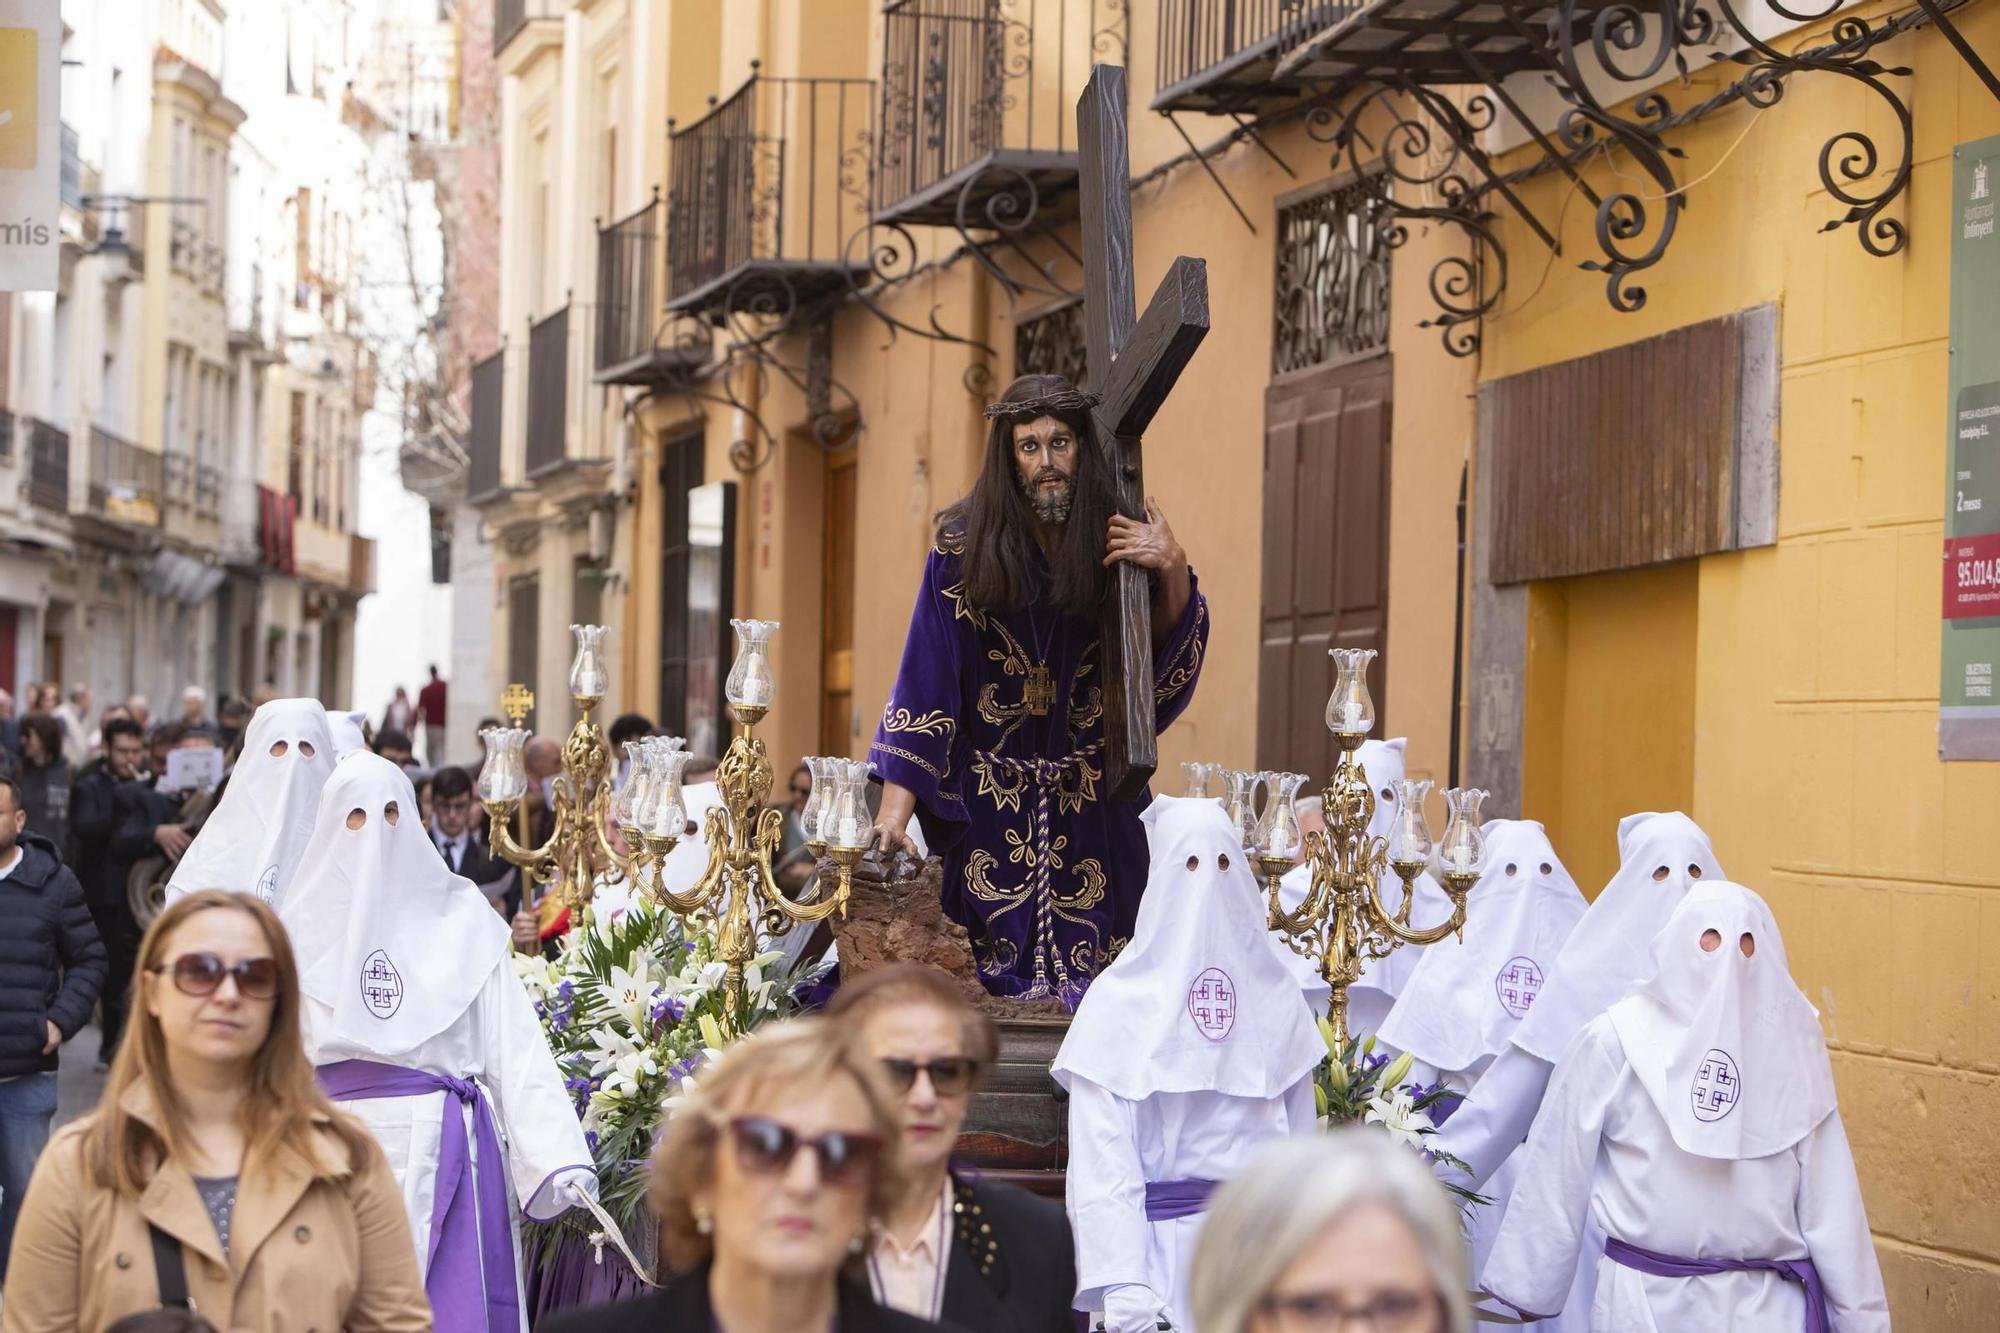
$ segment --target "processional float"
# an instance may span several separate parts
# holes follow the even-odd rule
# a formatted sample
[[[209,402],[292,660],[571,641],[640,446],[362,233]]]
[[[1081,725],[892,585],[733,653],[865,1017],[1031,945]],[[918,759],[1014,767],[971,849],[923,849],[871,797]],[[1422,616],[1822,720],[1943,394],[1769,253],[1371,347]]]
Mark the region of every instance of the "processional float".
[[[578,910],[589,902],[599,875],[616,875],[714,941],[725,968],[725,1021],[734,1029],[742,1010],[746,969],[759,952],[759,930],[772,937],[845,911],[854,871],[873,833],[865,789],[873,766],[861,760],[808,758],[815,782],[803,819],[814,858],[831,864],[835,873],[817,875],[804,898],[792,898],[779,887],[771,869],[783,834],[783,811],[765,805],[775,776],[765,744],[753,734],[776,698],[768,647],[778,622],[736,619],[737,652],[723,691],[737,731],[716,772],[721,804],[707,811],[702,830],[710,859],[693,887],[677,893],[666,882],[666,861],[681,840],[697,831],[687,813],[682,777],[691,757],[682,738],[657,736],[626,742],[625,780],[613,786],[610,748],[592,716],[607,688],[602,626],[572,625],[577,647],[568,683],[579,716],[563,747],[561,770],[549,781],[553,829],[541,846],[530,846],[509,829],[529,790],[524,751],[531,732],[520,726],[528,696],[515,685],[506,694],[512,726],[483,731],[487,751],[477,788],[490,817],[489,845],[534,884],[558,883],[565,903]],[[610,839],[607,822],[618,829],[625,850]]]

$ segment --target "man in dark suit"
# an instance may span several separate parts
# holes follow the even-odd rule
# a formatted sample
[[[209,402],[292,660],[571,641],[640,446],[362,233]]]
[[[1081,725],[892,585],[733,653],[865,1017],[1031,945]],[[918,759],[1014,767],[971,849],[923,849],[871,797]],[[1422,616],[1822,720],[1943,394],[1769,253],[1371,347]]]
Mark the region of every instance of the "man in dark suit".
[[[519,898],[518,879],[511,864],[491,854],[482,832],[472,826],[473,794],[472,781],[461,767],[442,767],[431,777],[433,840],[450,869],[472,881],[510,919],[517,909]]]

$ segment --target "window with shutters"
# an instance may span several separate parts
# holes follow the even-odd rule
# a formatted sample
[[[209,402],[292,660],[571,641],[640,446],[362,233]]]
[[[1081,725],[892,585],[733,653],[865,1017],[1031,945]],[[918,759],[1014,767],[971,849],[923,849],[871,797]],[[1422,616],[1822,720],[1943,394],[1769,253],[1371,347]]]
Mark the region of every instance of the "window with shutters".
[[[690,606],[689,602],[691,539],[689,520],[689,492],[703,483],[704,435],[698,429],[663,440],[660,479],[662,497],[661,568],[660,726],[670,734],[687,736],[688,672],[690,653]]]

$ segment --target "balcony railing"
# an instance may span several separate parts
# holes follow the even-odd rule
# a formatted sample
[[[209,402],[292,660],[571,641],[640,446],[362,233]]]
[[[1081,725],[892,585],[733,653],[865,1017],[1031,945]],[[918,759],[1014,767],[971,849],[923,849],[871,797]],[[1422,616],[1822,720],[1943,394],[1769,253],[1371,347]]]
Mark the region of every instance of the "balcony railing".
[[[554,0],[496,0],[493,10],[493,51],[496,58],[533,20],[560,17],[554,7]]]
[[[864,173],[873,87],[867,80],[753,77],[695,124],[671,132],[668,225],[669,310],[786,316],[842,289],[867,266],[845,260],[846,242],[867,223]]]
[[[592,365],[594,382],[601,384],[649,384],[670,378],[708,359],[710,340],[698,327],[685,322],[668,323],[664,316],[665,207],[656,192],[651,202],[630,216],[598,230],[596,344]],[[662,335],[673,328],[673,341],[663,346]]]
[[[503,492],[501,460],[505,393],[504,350],[473,365],[470,376],[470,429],[468,443],[468,498],[475,502],[496,497]]]
[[[92,426],[90,444],[88,495],[88,511],[105,519],[134,526],[153,527],[160,524],[164,459],[160,454],[142,448],[102,428]]]
[[[566,460],[567,401],[567,373],[569,353],[569,310],[567,306],[530,327],[529,341],[526,423],[526,474],[532,479],[561,467]]]
[[[1074,188],[1078,172],[1073,116],[1094,60],[1124,63],[1127,0],[893,0],[885,9],[879,144],[876,155],[874,213],[883,220],[984,230],[1022,225],[1022,217]]]
[[[197,467],[195,479],[194,509],[199,516],[218,520],[221,515],[222,487],[222,474],[219,468],[204,464]]]
[[[68,434],[50,423],[30,418],[19,418],[15,429],[26,434],[29,459],[29,497],[32,504],[59,513],[68,511],[69,502],[70,442]]]
[[[1277,61],[1307,38],[1336,22],[1360,6],[1326,3],[1322,0],[1160,0],[1158,19],[1155,110],[1219,113],[1254,110],[1260,103],[1297,93],[1300,85],[1275,78]]]

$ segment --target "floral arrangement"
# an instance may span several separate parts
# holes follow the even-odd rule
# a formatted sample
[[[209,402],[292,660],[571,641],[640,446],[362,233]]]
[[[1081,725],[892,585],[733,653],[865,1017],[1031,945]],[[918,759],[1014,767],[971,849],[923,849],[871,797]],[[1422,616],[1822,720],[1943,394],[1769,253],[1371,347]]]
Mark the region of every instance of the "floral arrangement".
[[[556,960],[516,954],[515,967],[531,997],[584,1129],[597,1171],[600,1205],[629,1236],[642,1233],[645,1212],[646,1166],[658,1126],[676,1101],[693,1086],[694,1076],[735,1035],[724,1030],[724,971],[711,936],[687,929],[675,913],[637,898],[622,910],[585,913],[581,924],[564,937]],[[744,1032],[795,1011],[794,988],[807,978],[776,973],[784,955],[774,952],[758,956],[746,969],[746,996],[739,1027]],[[588,1213],[572,1210],[553,1223],[528,1228],[545,1252],[569,1235],[596,1242],[597,1221]]]
[[[1415,1063],[1409,1052],[1393,1057],[1375,1053],[1376,1039],[1336,1041],[1331,1024],[1323,1017],[1316,1019],[1329,1056],[1316,1073],[1315,1102],[1322,1126],[1327,1129],[1353,1124],[1373,1124],[1424,1156],[1427,1162],[1443,1162],[1469,1177],[1471,1169],[1459,1158],[1427,1144],[1441,1120],[1449,1115],[1463,1095],[1441,1082],[1430,1085],[1404,1082]],[[1449,1172],[1442,1181],[1466,1208],[1491,1203],[1491,1199],[1454,1183]]]

